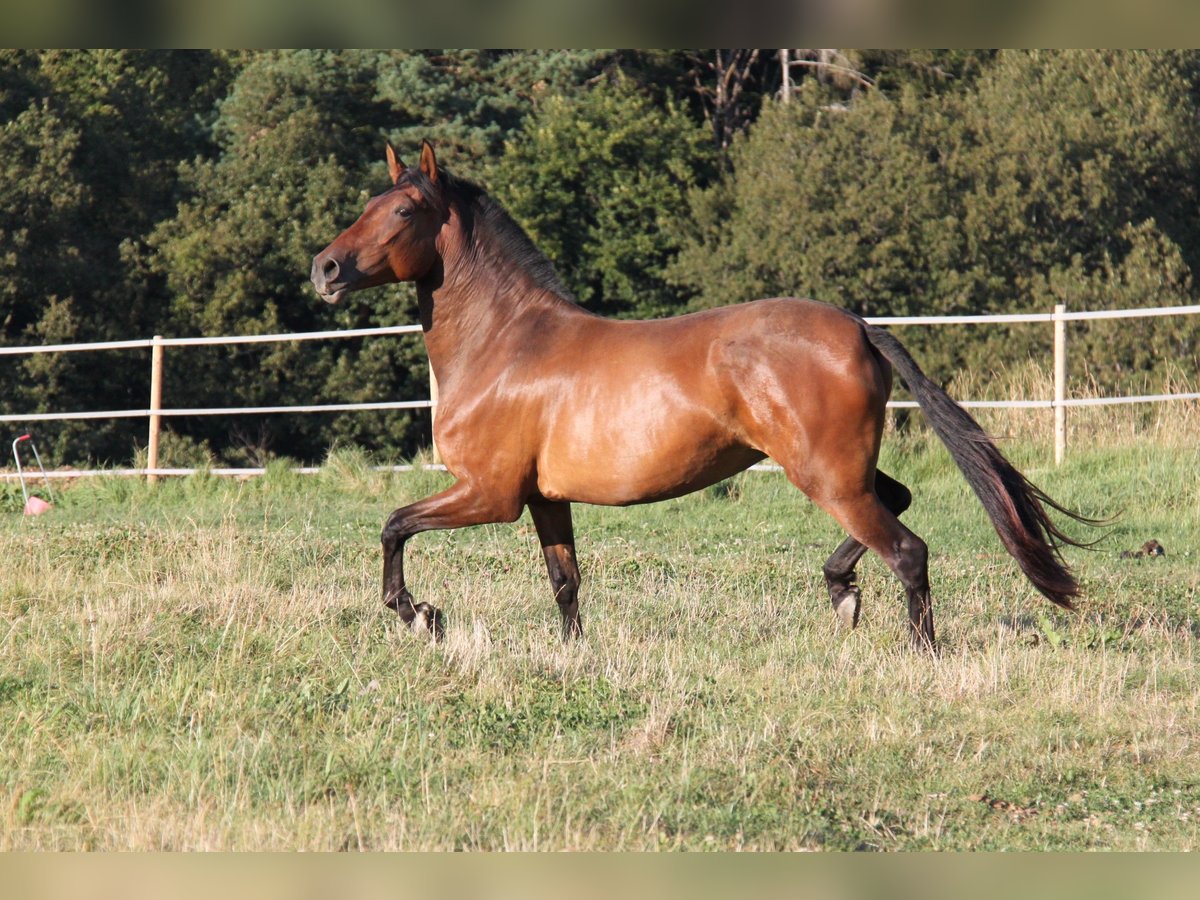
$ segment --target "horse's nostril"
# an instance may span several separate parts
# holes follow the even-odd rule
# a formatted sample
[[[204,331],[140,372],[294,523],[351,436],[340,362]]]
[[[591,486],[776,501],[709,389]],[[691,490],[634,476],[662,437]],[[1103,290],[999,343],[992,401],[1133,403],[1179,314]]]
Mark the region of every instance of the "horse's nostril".
[[[327,259],[322,266],[322,272],[327,282],[335,280],[339,272],[339,265],[334,259]]]

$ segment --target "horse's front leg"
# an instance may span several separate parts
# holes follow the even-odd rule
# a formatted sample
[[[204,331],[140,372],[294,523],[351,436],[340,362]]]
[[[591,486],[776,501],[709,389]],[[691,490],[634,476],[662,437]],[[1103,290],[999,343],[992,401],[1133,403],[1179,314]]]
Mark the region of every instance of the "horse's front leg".
[[[578,591],[581,579],[575,553],[571,508],[569,503],[540,500],[530,500],[529,507],[543,550],[549,576],[562,619],[562,633],[564,642],[581,638],[583,634],[578,605]]]
[[[444,621],[440,610],[425,602],[416,602],[406,587],[403,566],[404,547],[408,539],[421,532],[499,522],[513,522],[519,517],[524,504],[518,496],[484,491],[467,481],[459,481],[446,490],[393,512],[389,517],[381,535],[383,554],[383,603],[394,610],[413,632],[430,631],[436,640],[444,636]]]

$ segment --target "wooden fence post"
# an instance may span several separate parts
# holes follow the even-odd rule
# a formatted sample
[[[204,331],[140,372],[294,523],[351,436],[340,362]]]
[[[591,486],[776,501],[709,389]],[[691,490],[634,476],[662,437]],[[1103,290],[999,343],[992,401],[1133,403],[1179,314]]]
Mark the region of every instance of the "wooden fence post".
[[[434,435],[439,399],[439,392],[437,379],[431,363],[429,364],[429,371],[430,414],[431,418],[431,440],[432,458],[434,464],[440,464],[441,461]]]
[[[1066,443],[1066,406],[1065,408],[1067,367],[1066,354],[1066,323],[1063,317],[1066,310],[1065,304],[1057,304],[1054,308],[1054,455],[1056,466],[1061,464],[1065,455]]]
[[[161,418],[156,412],[162,408],[162,390],[163,348],[161,335],[155,335],[152,340],[152,362],[150,404],[147,468],[153,470],[159,468],[159,442]],[[147,482],[152,485],[158,481],[158,474],[151,472],[147,474]]]

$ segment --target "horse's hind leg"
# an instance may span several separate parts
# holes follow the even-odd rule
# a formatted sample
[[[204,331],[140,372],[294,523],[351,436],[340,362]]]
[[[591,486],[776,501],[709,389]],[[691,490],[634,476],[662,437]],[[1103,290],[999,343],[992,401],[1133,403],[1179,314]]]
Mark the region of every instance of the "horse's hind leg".
[[[861,607],[860,591],[856,582],[855,567],[868,548],[853,537],[847,537],[827,560],[822,569],[829,592],[831,603],[835,613],[843,624],[852,628],[857,625]],[[908,488],[878,469],[875,475],[875,491],[884,506],[895,516],[902,514],[910,505],[912,496]]]
[[[852,583],[853,566],[867,548],[878,554],[900,580],[907,594],[911,640],[915,648],[933,651],[935,638],[927,568],[928,547],[921,539],[901,523],[889,506],[900,506],[911,498],[904,486],[868,467],[865,472],[858,466],[843,465],[840,469],[831,464],[817,467],[823,478],[813,479],[813,468],[784,465],[788,477],[841,525],[850,538],[839,547],[825,568],[833,570],[833,584],[845,593]],[[855,616],[855,610],[851,608],[851,621]],[[847,462],[844,453],[841,462]]]
[[[581,578],[576,559],[570,503],[536,500],[528,503],[543,551],[549,576],[562,619],[562,633],[564,642],[583,637],[582,626],[578,606],[578,591]]]
[[[903,525],[874,492],[870,491],[856,496],[845,496],[834,499],[814,497],[820,505],[833,515],[854,540],[877,553],[902,582],[907,594],[911,639],[914,647],[931,651],[935,648],[935,639],[927,569],[928,550],[925,542]]]

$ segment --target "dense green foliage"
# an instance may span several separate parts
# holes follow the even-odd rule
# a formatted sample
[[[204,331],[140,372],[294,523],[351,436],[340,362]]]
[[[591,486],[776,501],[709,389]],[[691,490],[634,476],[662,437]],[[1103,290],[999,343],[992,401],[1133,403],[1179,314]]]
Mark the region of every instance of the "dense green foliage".
[[[297,51],[291,52],[7,51],[0,58],[0,336],[8,344],[293,331],[406,323],[415,319],[412,291],[401,286],[357,294],[338,309],[321,305],[307,284],[310,259],[386,184],[381,149],[385,138],[410,156],[423,136],[435,141],[444,164],[492,189],[550,257],[581,303],[604,314],[643,318],[777,294],[808,295],[875,315],[1045,310],[1057,302],[1089,309],[1193,303],[1200,237],[1195,221],[1200,163],[1200,56],[1189,53],[879,51],[797,54],[789,103],[781,102],[776,52],[764,51]],[[350,402],[421,397],[427,373],[419,339],[401,338],[171,351],[164,400],[168,407]],[[321,457],[334,441],[353,442],[389,455],[410,453],[429,439],[424,414],[349,413],[341,415],[171,419],[168,447],[178,461]],[[141,408],[149,391],[146,352],[0,358],[0,412]],[[1105,386],[1161,384],[1169,371],[1196,371],[1198,325],[1191,318],[1074,326],[1072,336],[1091,377]],[[944,379],[961,367],[997,371],[1045,350],[1047,328],[904,331],[929,371]],[[144,421],[126,419],[39,425],[44,447],[55,461],[127,461],[144,439]]]
[[[772,105],[733,151],[731,174],[698,198],[696,232],[674,269],[678,282],[700,292],[695,305],[712,306],[770,295],[802,293],[872,315],[1045,311],[1058,302],[1087,309],[1184,304],[1194,295],[1189,271],[1200,242],[1194,221],[1200,154],[1197,114],[1184,62],[1169,55],[1083,53],[1003,53],[968,90],[931,95],[908,83],[891,95],[875,91],[849,104],[837,103],[823,87],[810,81],[788,106]],[[904,334],[928,367],[946,373],[961,365],[995,366],[1047,344],[1047,330],[988,330],[969,342],[947,342],[945,331],[915,330]],[[1151,323],[1095,328],[1104,338],[1084,354],[1098,369],[1145,368],[1165,353],[1196,357],[1196,328],[1162,329]]]
[[[228,62],[208,53],[100,51],[90,53],[5,51],[0,57],[0,338],[7,344],[111,340],[146,337],[165,327],[166,296],[142,282],[129,257],[139,237],[173,214],[178,188],[176,170],[180,160],[211,153],[210,130],[213,102],[225,92]],[[132,353],[104,353],[4,358],[0,365],[5,413],[145,407],[149,368]],[[131,448],[129,421],[66,423],[42,429],[58,435],[60,452],[128,455]]]
[[[574,96],[550,96],[510,141],[493,174],[497,197],[527,228],[536,244],[551,258],[580,303],[600,313],[648,318],[678,310],[679,296],[665,281],[665,268],[678,252],[681,233],[678,222],[688,216],[687,192],[708,175],[715,152],[705,130],[670,103],[661,107],[623,78]]]

